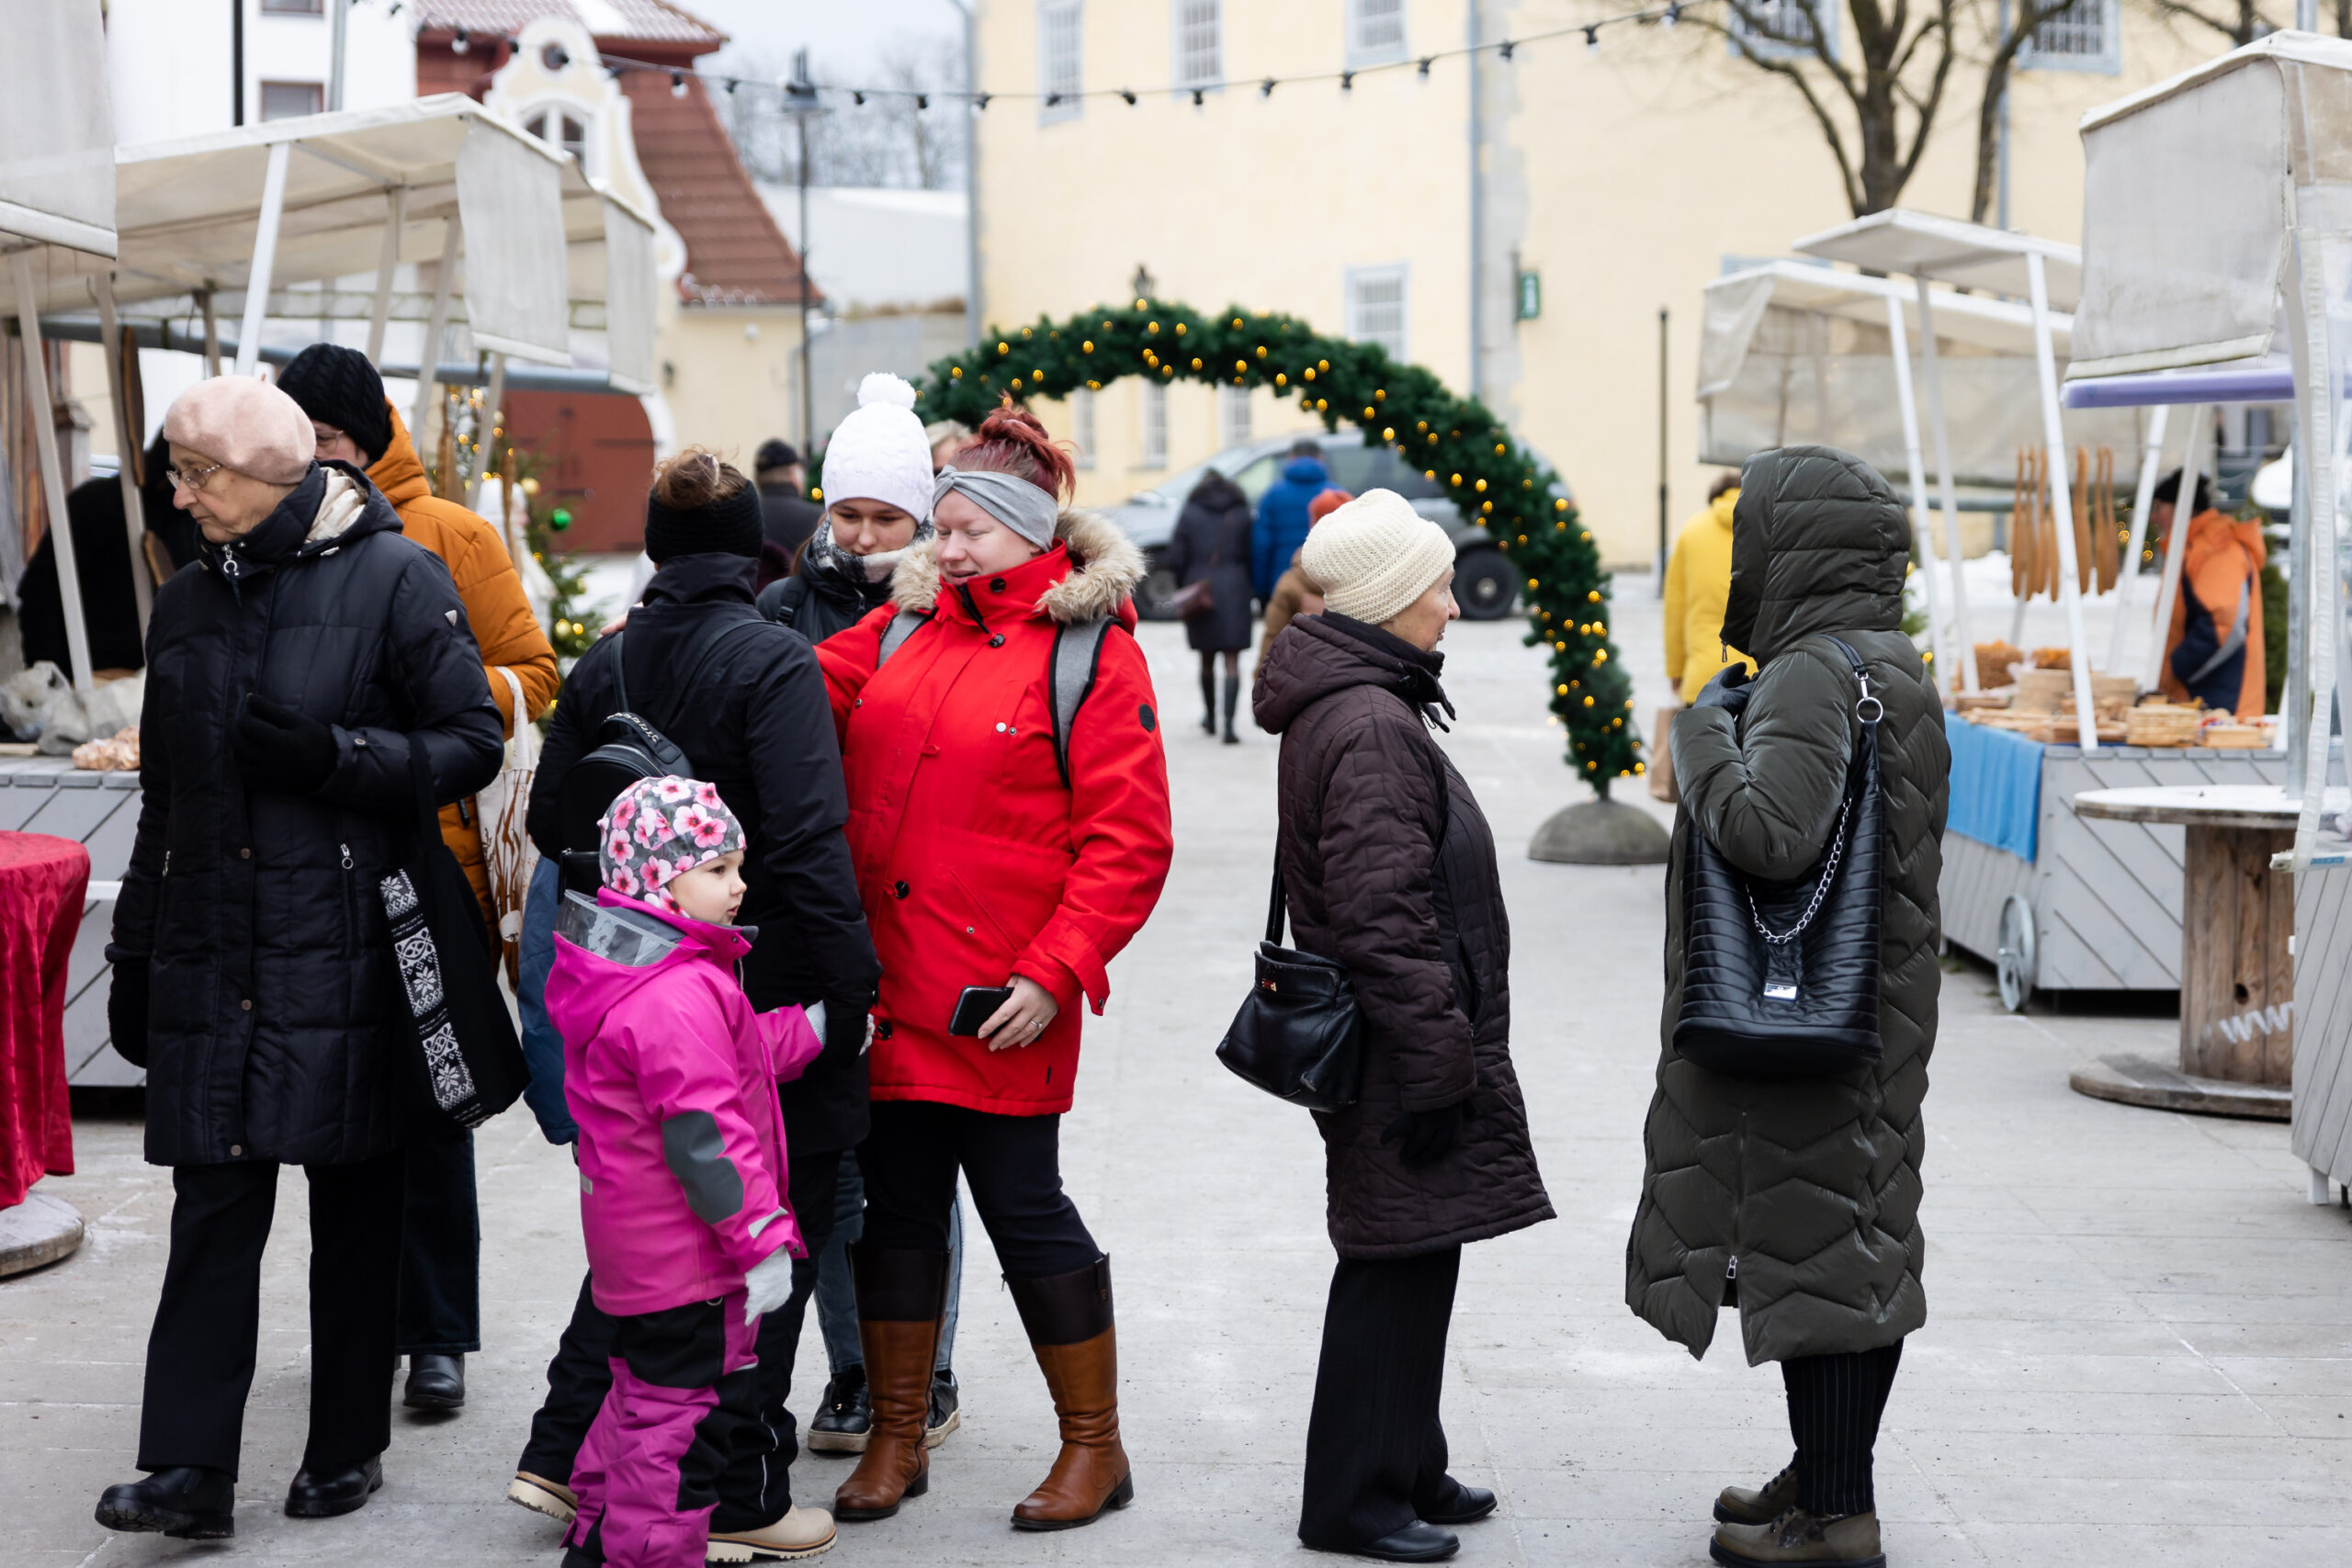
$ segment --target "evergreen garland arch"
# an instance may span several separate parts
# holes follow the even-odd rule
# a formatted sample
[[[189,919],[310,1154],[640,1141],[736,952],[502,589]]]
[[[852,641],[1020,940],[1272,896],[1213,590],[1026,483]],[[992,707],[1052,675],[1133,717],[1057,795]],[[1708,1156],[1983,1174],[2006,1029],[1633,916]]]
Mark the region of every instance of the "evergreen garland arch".
[[[1525,641],[1550,648],[1551,710],[1565,727],[1570,765],[1604,798],[1614,782],[1645,773],[1629,682],[1609,636],[1610,578],[1572,501],[1552,493],[1558,478],[1524,450],[1482,403],[1455,397],[1425,367],[1397,365],[1379,346],[1323,335],[1293,316],[1233,308],[1207,316],[1167,300],[1138,299],[1123,308],[1101,307],[1056,323],[1042,316],[1032,326],[995,330],[978,348],[933,363],[917,407],[924,420],[955,419],[975,428],[1003,398],[1058,400],[1129,377],[1275,390],[1334,431],[1343,420],[1361,428],[1367,446],[1388,446],[1444,487],[1465,518],[1478,519],[1519,571],[1530,629]]]

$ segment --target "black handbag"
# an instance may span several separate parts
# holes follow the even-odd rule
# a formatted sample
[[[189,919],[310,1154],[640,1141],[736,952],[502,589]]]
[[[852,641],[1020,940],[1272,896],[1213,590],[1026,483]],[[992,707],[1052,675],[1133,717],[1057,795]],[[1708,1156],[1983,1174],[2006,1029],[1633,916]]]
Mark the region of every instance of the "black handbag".
[[[1282,946],[1287,900],[1278,853],[1272,878],[1267,933],[1257,953],[1255,981],[1217,1049],[1218,1059],[1238,1077],[1279,1099],[1312,1111],[1337,1111],[1357,1102],[1363,1077],[1362,1020],[1349,972],[1336,961]]]
[[[407,864],[380,878],[379,886],[401,986],[401,1028],[406,1038],[395,1071],[402,1134],[411,1142],[449,1141],[509,1108],[521,1095],[528,1076],[513,1017],[497,986],[495,952],[470,883],[441,836],[423,746],[411,739],[411,772],[415,795],[415,842]]]
[[[1842,640],[1829,637],[1849,660],[1860,687],[1854,712],[1860,723],[1837,829],[1824,855],[1805,875],[1781,884],[1751,877],[1731,863],[1692,822],[1683,873],[1684,982],[1671,1043],[1678,1055],[1711,1071],[1750,1080],[1835,1076],[1874,1066],[1883,1053],[1879,1027],[1885,809],[1880,765],[1879,726],[1884,711],[1859,654]]]

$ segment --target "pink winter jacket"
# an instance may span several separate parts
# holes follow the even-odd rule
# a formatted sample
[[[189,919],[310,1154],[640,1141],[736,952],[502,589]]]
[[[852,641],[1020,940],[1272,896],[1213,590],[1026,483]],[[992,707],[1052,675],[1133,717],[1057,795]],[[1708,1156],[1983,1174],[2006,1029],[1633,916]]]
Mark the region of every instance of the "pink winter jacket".
[[[604,890],[594,908],[579,895],[566,896],[546,996],[549,1017],[564,1040],[566,1100],[581,1132],[578,1152],[582,1220],[595,1303],[607,1314],[640,1314],[720,1297],[741,1289],[747,1271],[780,1247],[807,1256],[783,1189],[787,1158],[775,1083],[797,1078],[821,1046],[799,1007],[755,1013],[736,979],[735,964],[752,945],[743,935]]]

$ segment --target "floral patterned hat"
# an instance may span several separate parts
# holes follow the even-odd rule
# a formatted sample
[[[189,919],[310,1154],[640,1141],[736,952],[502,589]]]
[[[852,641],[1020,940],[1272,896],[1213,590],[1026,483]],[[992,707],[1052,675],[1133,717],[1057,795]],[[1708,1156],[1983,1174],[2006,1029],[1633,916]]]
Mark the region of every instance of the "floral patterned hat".
[[[712,784],[674,775],[639,780],[619,795],[600,822],[600,866],[604,886],[672,912],[678,908],[667,886],[676,876],[747,845],[744,831]]]

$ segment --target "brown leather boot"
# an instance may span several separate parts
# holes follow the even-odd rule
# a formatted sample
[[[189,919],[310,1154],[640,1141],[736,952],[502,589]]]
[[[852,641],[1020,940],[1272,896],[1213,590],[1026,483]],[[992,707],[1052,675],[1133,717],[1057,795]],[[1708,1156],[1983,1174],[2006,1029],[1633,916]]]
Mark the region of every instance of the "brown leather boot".
[[[1120,1439],[1117,1410],[1115,1336],[1108,1260],[1106,1257],[1082,1269],[1046,1280],[1006,1280],[1053,1398],[1059,1423],[1061,1447],[1046,1480],[1012,1512],[1013,1526],[1027,1530],[1057,1530],[1091,1524],[1106,1508],[1125,1508],[1134,1498],[1130,1465]]]
[[[886,1249],[852,1246],[849,1250],[859,1314],[859,1332],[865,1365],[871,1416],[867,1444],[854,1472],[837,1490],[833,1511],[838,1521],[863,1522],[892,1517],[905,1497],[922,1495],[928,1486],[928,1465],[925,1440],[933,1361],[944,1311],[949,1263],[947,1251]]]

